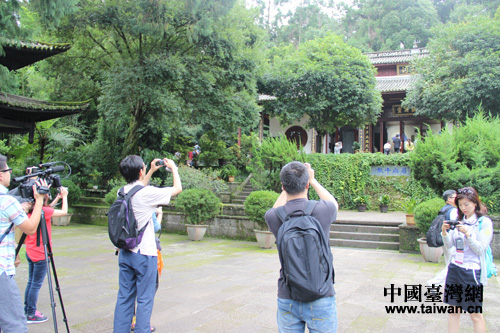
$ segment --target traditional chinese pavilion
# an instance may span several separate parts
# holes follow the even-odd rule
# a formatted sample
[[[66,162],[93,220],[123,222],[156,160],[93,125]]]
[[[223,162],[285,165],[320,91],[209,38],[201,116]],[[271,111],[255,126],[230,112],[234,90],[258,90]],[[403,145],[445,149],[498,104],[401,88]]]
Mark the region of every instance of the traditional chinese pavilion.
[[[0,133],[9,133],[22,134],[29,133],[29,142],[33,144],[35,125],[36,122],[57,118],[78,113],[88,108],[90,101],[78,102],[47,102],[16,95],[5,93],[0,91]],[[10,70],[16,70],[44,59],[66,51],[70,48],[70,44],[51,44],[36,42],[26,42],[6,40],[1,40],[4,54],[0,56],[0,64],[6,67]]]
[[[417,130],[424,134],[428,124],[433,131],[439,131],[442,126],[441,122],[421,116],[416,116],[413,110],[402,109],[401,104],[415,79],[415,73],[411,72],[410,62],[416,58],[426,56],[430,53],[426,49],[414,47],[413,49],[367,53],[366,55],[377,69],[376,82],[376,89],[381,93],[383,100],[382,112],[375,125],[369,124],[362,128],[356,128],[349,126],[345,126],[319,139],[314,129],[306,129],[307,117],[305,116],[298,122],[289,126],[282,127],[278,119],[263,115],[261,122],[260,134],[264,128],[268,128],[271,137],[283,132],[288,139],[302,145],[307,153],[315,152],[332,153],[335,142],[342,141],[343,145],[342,152],[354,152],[352,146],[354,141],[360,142],[362,150],[369,152],[378,152],[388,140],[392,142],[392,138],[397,134],[404,138],[416,139]],[[258,97],[261,103],[274,97],[262,95]],[[318,144],[320,139],[322,144]]]

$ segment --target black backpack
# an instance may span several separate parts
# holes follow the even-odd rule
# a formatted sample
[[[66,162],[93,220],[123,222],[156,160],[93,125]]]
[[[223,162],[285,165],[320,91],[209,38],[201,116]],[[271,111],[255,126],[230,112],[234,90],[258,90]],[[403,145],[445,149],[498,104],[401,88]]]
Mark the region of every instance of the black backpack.
[[[128,193],[124,195],[124,188],[122,187],[118,192],[118,198],[111,206],[107,214],[108,220],[108,233],[111,241],[117,248],[124,249],[133,249],[140,243],[147,225],[139,230],[132,207],[131,200],[134,194],[145,187],[141,185],[135,185]]]
[[[294,212],[287,215],[285,211],[284,207],[277,208],[277,214],[282,223],[278,231],[276,243],[277,245],[285,283],[289,288],[292,299],[304,302],[312,302],[327,295],[334,280],[333,260],[333,256],[320,222],[316,218],[311,215],[318,201],[309,201],[307,206],[304,212]]]
[[[453,208],[450,204],[449,207],[443,207],[439,212],[435,219],[433,220],[429,229],[426,234],[427,244],[430,247],[440,247],[444,245],[441,234],[442,232],[442,223],[446,220],[446,216],[449,210]]]

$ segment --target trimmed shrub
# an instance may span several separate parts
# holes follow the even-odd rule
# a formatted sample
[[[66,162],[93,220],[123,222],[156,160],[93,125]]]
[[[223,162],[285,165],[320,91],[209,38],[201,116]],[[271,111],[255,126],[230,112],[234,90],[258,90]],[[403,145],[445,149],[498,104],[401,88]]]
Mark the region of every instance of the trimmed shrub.
[[[279,196],[279,194],[273,191],[254,191],[247,197],[244,203],[245,209],[245,213],[251,220],[256,222],[261,229],[267,230],[268,228],[264,216],[268,209],[272,208]]]
[[[416,225],[423,234],[426,234],[432,222],[436,217],[441,209],[445,204],[442,198],[435,198],[423,202],[419,204],[415,208],[414,218]]]
[[[180,193],[175,201],[175,207],[180,209],[186,216],[189,223],[194,224],[199,224],[215,217],[221,212],[221,207],[222,207],[220,199],[211,191],[204,189],[189,189]]]

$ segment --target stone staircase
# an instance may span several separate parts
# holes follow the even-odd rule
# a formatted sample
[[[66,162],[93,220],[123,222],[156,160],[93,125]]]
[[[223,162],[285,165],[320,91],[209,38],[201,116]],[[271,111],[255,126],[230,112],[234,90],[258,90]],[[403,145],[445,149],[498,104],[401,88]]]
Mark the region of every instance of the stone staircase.
[[[246,199],[251,192],[255,191],[255,190],[250,183],[251,182],[247,182],[241,191],[235,197],[231,198],[231,203],[234,204],[239,204],[243,205]]]
[[[389,217],[391,215],[381,214],[370,214],[363,213],[363,215],[354,216],[340,217],[336,222],[332,224],[330,231],[330,246],[376,249],[399,250],[399,225],[403,222],[392,217],[385,220],[385,216]],[[339,214],[346,214],[343,211]]]

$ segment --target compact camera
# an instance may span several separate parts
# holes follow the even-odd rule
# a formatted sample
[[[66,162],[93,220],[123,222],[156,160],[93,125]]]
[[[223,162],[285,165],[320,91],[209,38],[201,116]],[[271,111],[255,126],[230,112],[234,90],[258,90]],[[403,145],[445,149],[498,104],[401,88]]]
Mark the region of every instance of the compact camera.
[[[165,166],[165,162],[163,160],[159,160],[157,163],[157,166]],[[165,167],[166,171],[168,172],[172,172],[172,171],[169,167]]]
[[[448,221],[445,221],[446,223],[450,225],[450,230],[454,230],[456,226],[460,224],[460,222],[456,220],[452,220]]]

